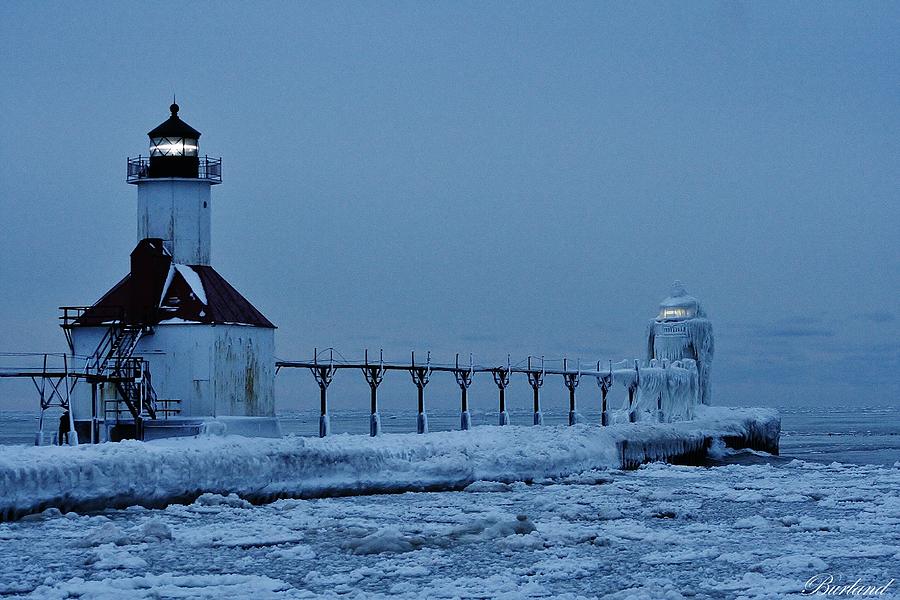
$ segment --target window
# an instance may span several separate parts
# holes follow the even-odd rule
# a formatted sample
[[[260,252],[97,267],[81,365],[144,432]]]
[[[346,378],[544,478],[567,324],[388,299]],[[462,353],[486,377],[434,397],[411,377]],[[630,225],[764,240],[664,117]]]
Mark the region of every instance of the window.
[[[685,307],[666,307],[661,309],[659,317],[661,319],[679,319],[692,317],[694,312],[693,310]]]
[[[180,138],[161,137],[161,138],[151,138],[150,153],[151,156],[197,156],[198,152],[198,140],[191,138]]]

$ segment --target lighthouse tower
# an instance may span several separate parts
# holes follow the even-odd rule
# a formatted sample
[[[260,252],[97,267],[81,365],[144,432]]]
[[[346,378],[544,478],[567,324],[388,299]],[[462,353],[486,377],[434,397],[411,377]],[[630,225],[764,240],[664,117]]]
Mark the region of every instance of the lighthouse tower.
[[[688,358],[696,361],[699,374],[700,392],[700,402],[707,405],[711,404],[710,374],[714,351],[714,341],[712,325],[698,299],[688,294],[680,280],[673,283],[670,295],[661,301],[658,316],[647,325],[647,359],[667,359],[671,361]]]
[[[170,107],[171,115],[167,120],[149,132],[151,154],[146,162],[141,158],[129,160],[128,182],[138,187],[138,240],[154,238],[162,239],[164,247],[171,255],[175,263],[194,265],[210,265],[210,234],[211,186],[221,183],[221,161],[199,156],[199,139],[201,134],[178,117],[179,106],[173,103]]]
[[[83,360],[83,375],[76,387],[73,415],[80,439],[113,440],[131,437],[146,439],[176,435],[192,435],[204,430],[266,436],[280,436],[274,409],[274,325],[211,266],[211,187],[221,183],[221,159],[199,155],[199,132],[180,119],[178,104],[171,104],[169,118],[149,133],[149,155],[127,159],[127,182],[137,187],[137,245],[131,253],[130,272],[89,308],[69,308],[62,322],[74,356]]]

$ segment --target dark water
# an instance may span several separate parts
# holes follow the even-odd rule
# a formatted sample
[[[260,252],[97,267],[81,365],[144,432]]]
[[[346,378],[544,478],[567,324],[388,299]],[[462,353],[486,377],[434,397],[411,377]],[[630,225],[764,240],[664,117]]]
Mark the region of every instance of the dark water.
[[[892,465],[900,460],[900,407],[875,407],[843,409],[796,407],[779,409],[782,417],[781,456],[812,461]],[[33,444],[38,423],[35,413],[13,412],[0,412],[0,444]],[[313,410],[278,414],[284,434],[315,436],[318,430],[318,414]],[[368,434],[369,414],[363,411],[341,411],[331,415],[332,433]],[[416,425],[415,412],[382,412],[382,428],[385,433],[414,432]],[[430,431],[459,429],[459,412],[452,410],[435,410],[428,413]],[[478,412],[472,411],[473,425],[497,424],[497,412]],[[567,412],[544,412],[545,425],[561,425],[567,423]],[[530,425],[533,420],[531,412],[510,412],[513,425]],[[599,413],[580,412],[582,419],[588,422],[599,422]],[[56,415],[50,415],[44,431],[51,431],[57,426]]]

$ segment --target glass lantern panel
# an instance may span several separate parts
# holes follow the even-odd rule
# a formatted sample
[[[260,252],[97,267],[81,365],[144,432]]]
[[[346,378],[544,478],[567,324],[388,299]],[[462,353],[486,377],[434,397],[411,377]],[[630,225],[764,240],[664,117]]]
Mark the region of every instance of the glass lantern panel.
[[[183,138],[183,156],[198,156],[198,140],[190,138]]]
[[[662,309],[658,318],[665,319],[679,319],[690,318],[694,316],[694,312],[693,309],[682,307],[668,307]]]
[[[151,156],[197,156],[198,150],[198,140],[190,138],[175,138],[161,137],[161,138],[151,138],[150,153]]]

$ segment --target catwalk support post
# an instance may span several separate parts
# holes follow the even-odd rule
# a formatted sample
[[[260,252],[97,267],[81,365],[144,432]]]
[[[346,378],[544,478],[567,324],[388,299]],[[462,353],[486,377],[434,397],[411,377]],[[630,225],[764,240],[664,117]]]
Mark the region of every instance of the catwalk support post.
[[[640,369],[639,362],[636,358],[634,361],[635,375],[633,382],[628,387],[628,406],[629,404],[628,412],[629,422],[633,423],[637,421],[637,414],[634,405],[635,394],[640,384]]]
[[[380,435],[381,431],[381,424],[377,401],[377,389],[383,379],[385,372],[383,357],[383,350],[380,351],[379,363],[375,364],[370,364],[368,358],[368,351],[366,348],[365,355],[365,363],[363,369],[365,378],[370,387],[371,397],[370,434],[372,437]]]
[[[327,395],[327,389],[331,382],[336,371],[333,360],[333,349],[329,349],[329,360],[327,364],[321,365],[318,362],[318,354],[317,347],[314,351],[314,365],[311,370],[320,389],[320,406],[319,429],[319,437],[325,437],[330,434],[330,419],[328,414]]]
[[[575,390],[579,384],[581,376],[580,359],[578,369],[574,372],[568,372],[568,359],[564,357],[564,365],[563,372],[564,382],[569,392],[569,416],[568,420],[570,426],[577,424],[576,400]]]
[[[533,390],[533,425],[543,425],[543,419],[540,402],[540,388],[542,387],[544,379],[544,356],[541,357],[541,367],[539,371],[532,368],[532,357],[529,355],[527,363],[528,367],[527,372],[528,381]]]
[[[492,370],[493,378],[499,390],[499,426],[509,425],[509,415],[506,409],[505,389],[509,385],[511,368],[510,363],[510,357],[508,354],[506,367],[498,367]]]
[[[423,434],[428,432],[428,425],[424,402],[424,390],[429,381],[432,372],[431,368],[430,351],[427,353],[426,366],[417,366],[415,362],[415,354],[413,350],[411,354],[411,367],[410,371],[413,381],[417,388],[417,433]]]
[[[474,371],[473,357],[470,352],[469,365],[467,369],[461,369],[459,366],[459,354],[456,355],[456,367],[454,371],[454,375],[461,391],[461,415],[460,422],[462,431],[471,429],[471,417],[468,406],[468,398],[467,391],[472,382]]]
[[[601,392],[601,426],[609,426],[609,417],[607,400],[608,392],[612,388],[613,382],[612,362],[609,360],[609,369],[608,374],[597,376],[597,382]],[[597,362],[597,372],[600,373],[600,361]]]

